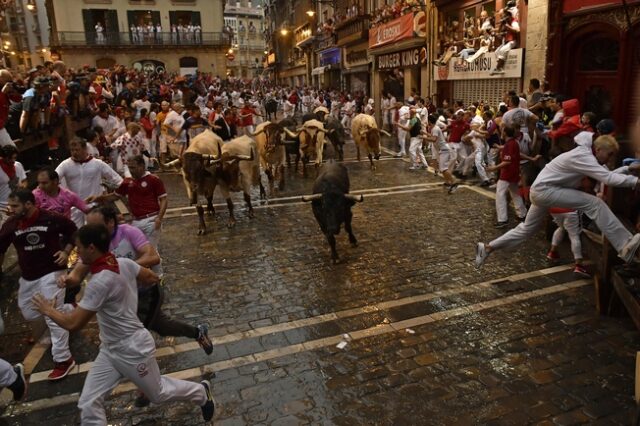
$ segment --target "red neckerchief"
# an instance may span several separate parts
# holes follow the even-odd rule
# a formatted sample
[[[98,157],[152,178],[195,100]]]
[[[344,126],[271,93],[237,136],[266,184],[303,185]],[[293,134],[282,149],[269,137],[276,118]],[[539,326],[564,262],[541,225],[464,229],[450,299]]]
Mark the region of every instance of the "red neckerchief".
[[[7,163],[5,159],[1,159],[0,162],[0,166],[5,173],[9,178],[10,180],[14,178],[15,178],[16,174],[15,164],[11,164]]]
[[[39,217],[40,209],[36,208],[34,213],[29,217],[26,217],[20,220],[18,224],[19,228],[23,230],[28,228],[34,224],[37,220]]]
[[[88,157],[83,160],[78,160],[72,157],[71,158],[75,163],[82,164],[86,163],[93,159],[92,155],[89,155]]]
[[[90,270],[91,274],[96,274],[104,270],[108,270],[119,274],[119,266],[116,257],[110,252],[108,252],[102,256],[94,261],[90,266]]]

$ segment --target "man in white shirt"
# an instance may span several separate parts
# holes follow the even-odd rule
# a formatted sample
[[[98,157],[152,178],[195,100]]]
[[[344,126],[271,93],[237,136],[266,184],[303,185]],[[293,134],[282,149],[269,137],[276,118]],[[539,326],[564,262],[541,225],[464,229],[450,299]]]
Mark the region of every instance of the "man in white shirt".
[[[109,106],[105,103],[101,103],[98,108],[98,114],[93,117],[91,124],[92,129],[99,125],[103,130],[104,134],[106,138],[109,143],[113,142],[116,138],[114,136],[116,132],[118,124],[116,118],[109,113]]]
[[[148,269],[142,267],[129,259],[117,259],[109,251],[110,235],[106,227],[101,225],[87,225],[78,231],[76,239],[79,257],[84,264],[90,265],[92,276],[76,309],[68,313],[63,313],[56,310],[55,304],[38,294],[33,297],[33,302],[37,310],[65,329],[72,331],[81,329],[96,315],[101,343],[99,353],[94,361],[88,374],[78,403],[82,424],[108,424],[103,401],[124,378],[131,380],[152,402],[157,404],[175,401],[188,401],[201,407],[204,420],[208,422],[213,418],[215,407],[211,392],[211,383],[205,379],[200,384],[161,376],[155,355],[156,349],[152,335],[144,327],[137,316],[137,301],[138,285],[148,286],[158,282],[158,276]]]
[[[0,226],[4,223],[7,218],[6,213],[8,206],[9,195],[20,186],[26,186],[27,178],[24,168],[20,162],[16,161],[18,153],[17,149],[12,145],[6,145],[0,149]]]
[[[408,126],[409,120],[410,110],[409,106],[402,106],[399,110],[399,118],[397,123],[397,140],[400,147],[400,151],[394,156],[401,157],[406,156],[406,140],[408,132],[402,128]]]
[[[122,178],[108,165],[101,160],[95,159],[88,154],[86,141],[79,138],[74,138],[70,143],[70,147],[71,157],[61,162],[56,169],[60,179],[62,186],[75,193],[85,200],[89,197],[101,195],[104,191],[102,184],[103,179],[107,181],[110,186],[119,187],[122,182]],[[81,211],[74,208],[72,210],[71,217],[75,224],[79,227],[83,225],[85,221],[85,214]]]
[[[540,173],[531,187],[530,196],[532,204],[524,221],[515,228],[487,244],[479,242],[476,248],[476,268],[481,268],[489,254],[496,250],[514,247],[532,237],[543,224],[550,208],[555,207],[580,210],[596,223],[599,229],[625,262],[631,262],[635,256],[640,243],[640,233],[632,235],[613,213],[602,199],[577,189],[582,179],[586,176],[613,187],[625,187],[640,191],[640,181],[637,176],[625,175],[620,172],[640,172],[640,164],[630,166],[612,172],[603,167],[619,150],[618,144],[612,136],[600,136],[591,144],[593,132],[582,132],[575,137],[577,147],[554,158]]]
[[[103,28],[101,23],[99,21],[95,26],[96,35],[96,39],[97,43],[102,44],[103,44],[105,40],[104,35],[104,28]]]
[[[132,108],[135,108],[136,112],[135,118],[137,121],[140,117],[140,111],[143,109],[147,109],[145,110],[150,111],[151,107],[151,102],[148,100],[148,96],[146,92],[144,92],[140,94],[140,98],[135,100],[131,105]]]
[[[161,153],[165,153],[168,149],[171,156],[176,157],[181,156],[186,144],[186,134],[182,128],[185,121],[182,115],[184,108],[182,104],[178,103],[174,103],[172,106],[172,110],[168,113],[161,127]]]
[[[537,116],[526,108],[520,107],[521,98],[517,95],[509,96],[509,110],[503,116],[501,125],[503,130],[507,125],[519,129],[521,134],[517,141],[520,148],[520,152],[526,156],[530,155],[533,149],[533,142],[529,133],[529,124],[535,124],[539,119]],[[521,159],[521,174],[526,187],[530,184],[532,179],[531,177],[533,173],[527,159]]]

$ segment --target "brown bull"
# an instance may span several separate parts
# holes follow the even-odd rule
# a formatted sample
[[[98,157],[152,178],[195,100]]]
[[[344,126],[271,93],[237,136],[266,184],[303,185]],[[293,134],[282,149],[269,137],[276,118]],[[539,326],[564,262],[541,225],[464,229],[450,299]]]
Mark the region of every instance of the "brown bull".
[[[198,235],[206,234],[206,225],[204,219],[204,209],[198,202],[198,195],[204,195],[207,200],[207,210],[211,214],[215,213],[212,202],[214,190],[218,186],[227,203],[230,215],[228,227],[235,225],[234,206],[228,192],[242,190],[249,210],[249,216],[254,217],[249,194],[250,186],[259,183],[259,170],[257,154],[257,149],[254,142],[248,137],[241,137],[223,145],[221,138],[208,129],[192,139],[182,158],[182,175],[191,205],[196,205],[199,221]],[[265,193],[261,184],[261,196]],[[181,161],[176,159],[173,163]]]
[[[298,134],[300,141],[300,153],[302,158],[303,168],[303,172],[306,172],[306,163],[315,152],[315,165],[317,170],[322,163],[325,138],[325,134],[329,132],[324,128],[324,124],[317,120],[313,119],[307,121],[303,124],[302,128],[298,129]]]
[[[380,145],[381,133],[390,136],[390,134],[383,130],[378,128],[374,117],[367,114],[359,114],[353,118],[351,127],[352,133],[357,149],[357,158],[359,162],[361,158],[360,153],[361,149],[366,152],[370,162],[371,170],[375,170],[373,159],[379,160],[381,150]]]
[[[285,180],[284,173],[284,165],[286,158],[286,152],[285,141],[287,133],[282,125],[268,121],[258,125],[252,135],[257,145],[261,165],[270,182],[277,181],[279,190],[284,189]]]

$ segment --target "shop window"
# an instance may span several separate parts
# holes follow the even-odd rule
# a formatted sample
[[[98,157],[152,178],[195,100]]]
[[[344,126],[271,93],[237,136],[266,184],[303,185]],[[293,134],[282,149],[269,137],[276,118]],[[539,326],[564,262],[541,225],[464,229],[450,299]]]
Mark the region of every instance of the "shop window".
[[[597,37],[582,43],[581,44],[580,52],[578,62],[578,67],[579,71],[617,71],[619,60],[619,41],[606,37]]]

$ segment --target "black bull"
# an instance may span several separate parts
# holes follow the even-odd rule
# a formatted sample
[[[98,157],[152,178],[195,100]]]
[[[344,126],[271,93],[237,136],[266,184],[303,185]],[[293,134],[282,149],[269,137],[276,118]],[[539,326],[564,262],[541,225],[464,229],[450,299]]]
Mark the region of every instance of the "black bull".
[[[265,100],[264,106],[267,117],[267,120],[272,120],[271,115],[272,114],[273,114],[273,118],[275,121],[278,107],[278,101],[274,99],[270,99],[266,101]]]
[[[351,208],[357,202],[363,201],[362,195],[356,196],[349,194],[349,179],[347,170],[343,165],[335,163],[328,163],[321,170],[313,185],[313,195],[301,197],[303,201],[311,201],[313,213],[322,231],[325,235],[331,248],[332,263],[337,263],[339,259],[336,249],[335,235],[339,234],[342,223],[344,223],[345,230],[348,234],[350,243],[353,247],[357,246],[357,240],[353,233],[351,224],[352,220]]]

